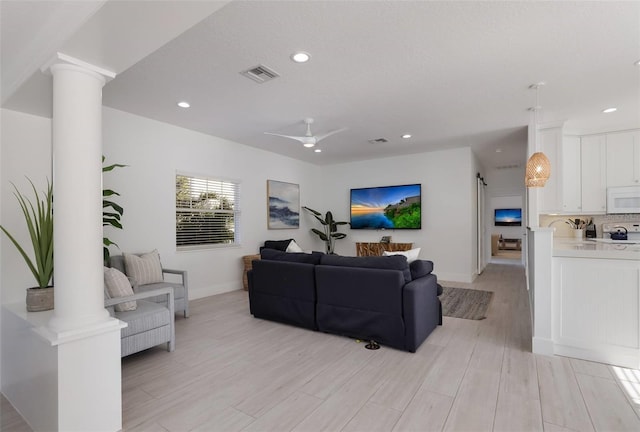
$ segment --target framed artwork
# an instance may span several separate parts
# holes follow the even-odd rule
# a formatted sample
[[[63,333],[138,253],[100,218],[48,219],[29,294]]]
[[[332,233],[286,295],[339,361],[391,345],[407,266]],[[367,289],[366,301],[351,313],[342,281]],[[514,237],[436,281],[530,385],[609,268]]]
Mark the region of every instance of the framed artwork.
[[[268,229],[290,229],[299,228],[300,198],[299,184],[288,183],[272,180],[267,180],[268,214]]]

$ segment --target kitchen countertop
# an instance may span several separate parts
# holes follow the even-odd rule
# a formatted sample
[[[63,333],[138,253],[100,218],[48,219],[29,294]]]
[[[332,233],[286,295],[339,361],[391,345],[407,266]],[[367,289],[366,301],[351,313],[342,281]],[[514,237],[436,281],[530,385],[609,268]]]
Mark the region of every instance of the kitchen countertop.
[[[640,261],[640,244],[620,244],[602,243],[586,240],[588,239],[577,240],[572,238],[562,237],[555,237],[553,245],[553,251],[552,255],[555,257],[571,257],[601,259],[614,259],[635,260]]]

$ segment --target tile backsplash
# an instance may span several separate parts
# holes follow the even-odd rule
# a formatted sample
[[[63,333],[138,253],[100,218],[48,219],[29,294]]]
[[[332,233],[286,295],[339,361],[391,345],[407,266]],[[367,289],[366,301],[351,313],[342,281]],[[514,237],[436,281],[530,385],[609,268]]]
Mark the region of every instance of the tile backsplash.
[[[539,221],[540,227],[546,227],[551,226],[555,229],[554,236],[561,237],[573,237],[572,228],[565,221],[569,220],[580,219],[588,222],[593,218],[593,222],[596,226],[597,237],[602,237],[602,224],[605,223],[621,222],[640,221],[640,214],[611,214],[609,215],[539,215]]]

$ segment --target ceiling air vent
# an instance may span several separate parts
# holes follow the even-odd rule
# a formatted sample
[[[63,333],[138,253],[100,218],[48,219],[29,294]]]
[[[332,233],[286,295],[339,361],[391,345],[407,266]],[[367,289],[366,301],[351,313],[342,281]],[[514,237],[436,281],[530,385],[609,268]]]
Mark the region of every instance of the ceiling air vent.
[[[509,169],[516,168],[520,167],[520,164],[511,164],[507,165],[497,166],[494,168],[499,169]]]
[[[372,144],[387,143],[388,141],[387,139],[383,138],[378,138],[376,139],[372,139],[367,141]]]
[[[259,83],[263,83],[271,80],[280,76],[278,73],[267,67],[263,65],[259,65],[239,73]]]

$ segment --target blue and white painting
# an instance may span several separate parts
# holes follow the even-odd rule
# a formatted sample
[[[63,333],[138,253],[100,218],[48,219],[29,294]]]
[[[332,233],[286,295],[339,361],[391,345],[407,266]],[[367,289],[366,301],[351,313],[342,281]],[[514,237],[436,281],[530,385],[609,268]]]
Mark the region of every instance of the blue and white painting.
[[[267,180],[268,210],[268,229],[286,229],[299,228],[299,220],[300,200],[299,185],[295,184],[271,180]]]

